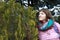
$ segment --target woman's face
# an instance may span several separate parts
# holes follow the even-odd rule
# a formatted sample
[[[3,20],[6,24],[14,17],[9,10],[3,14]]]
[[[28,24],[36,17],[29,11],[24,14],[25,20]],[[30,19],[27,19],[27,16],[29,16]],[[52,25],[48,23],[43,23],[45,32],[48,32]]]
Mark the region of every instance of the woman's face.
[[[46,20],[46,15],[42,10],[40,13],[39,11],[38,19],[41,21]]]

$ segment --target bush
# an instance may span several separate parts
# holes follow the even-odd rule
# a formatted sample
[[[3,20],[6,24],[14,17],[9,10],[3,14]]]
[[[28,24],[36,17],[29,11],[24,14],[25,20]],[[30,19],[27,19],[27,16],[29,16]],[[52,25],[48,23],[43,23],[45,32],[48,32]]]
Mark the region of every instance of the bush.
[[[37,40],[38,38],[37,39],[38,32],[36,28],[35,27],[35,16],[36,12],[35,9],[34,11],[32,7],[28,7],[28,9],[24,9],[24,7],[19,3],[17,3],[13,0],[8,1],[7,3],[5,2],[0,2],[0,40]]]

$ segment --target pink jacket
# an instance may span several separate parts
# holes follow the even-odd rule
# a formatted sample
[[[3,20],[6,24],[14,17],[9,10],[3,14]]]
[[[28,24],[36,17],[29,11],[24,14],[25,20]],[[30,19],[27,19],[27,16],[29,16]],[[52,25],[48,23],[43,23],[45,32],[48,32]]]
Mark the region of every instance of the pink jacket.
[[[56,33],[53,27],[52,28],[48,30],[43,32],[44,31],[40,31],[38,32],[39,40],[59,40],[59,38],[57,37],[59,37],[58,33]],[[59,30],[60,33],[60,24],[56,22],[54,22],[58,28]]]

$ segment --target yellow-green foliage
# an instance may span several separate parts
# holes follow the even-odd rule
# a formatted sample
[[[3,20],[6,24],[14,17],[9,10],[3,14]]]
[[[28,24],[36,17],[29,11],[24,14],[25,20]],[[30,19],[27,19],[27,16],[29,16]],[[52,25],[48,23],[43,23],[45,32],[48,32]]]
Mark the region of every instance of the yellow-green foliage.
[[[4,2],[0,2],[0,40],[37,40],[38,38],[38,31],[35,26],[35,23],[36,19],[35,21],[36,17],[35,19],[36,12],[35,9],[34,11],[32,7],[28,7],[28,9],[24,9],[24,7],[19,3],[17,3],[13,0],[9,0],[11,1],[6,2],[8,3]]]

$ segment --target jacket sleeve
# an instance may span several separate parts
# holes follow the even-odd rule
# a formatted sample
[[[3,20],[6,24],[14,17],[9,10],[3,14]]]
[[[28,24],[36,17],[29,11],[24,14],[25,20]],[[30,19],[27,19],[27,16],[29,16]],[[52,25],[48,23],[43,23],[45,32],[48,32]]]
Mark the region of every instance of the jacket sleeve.
[[[56,22],[55,23],[58,28],[58,29],[60,33],[60,24]]]

